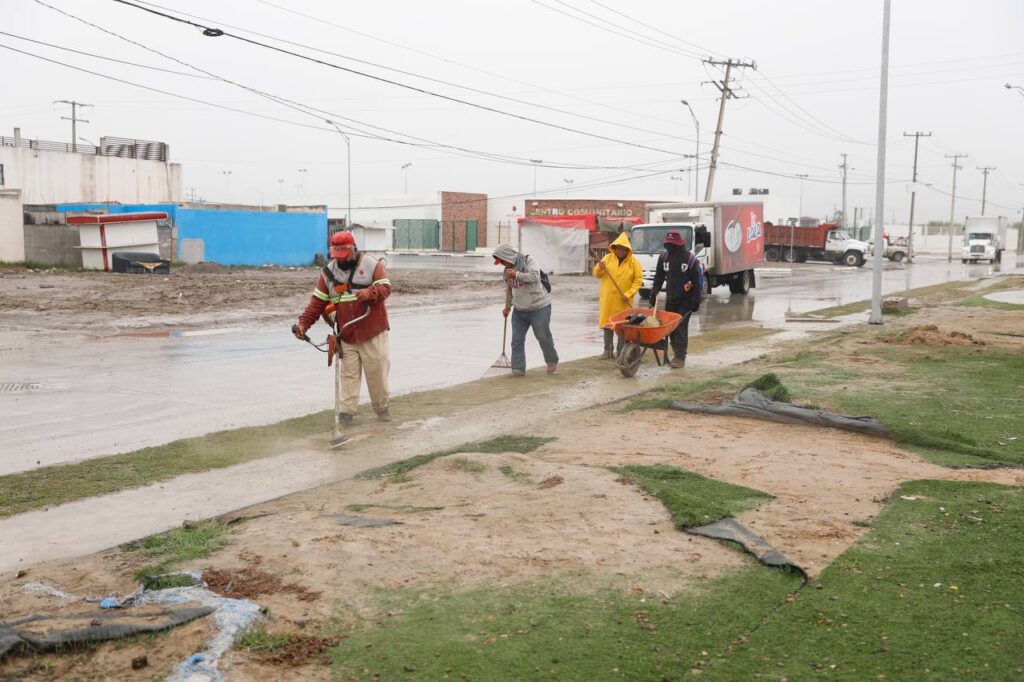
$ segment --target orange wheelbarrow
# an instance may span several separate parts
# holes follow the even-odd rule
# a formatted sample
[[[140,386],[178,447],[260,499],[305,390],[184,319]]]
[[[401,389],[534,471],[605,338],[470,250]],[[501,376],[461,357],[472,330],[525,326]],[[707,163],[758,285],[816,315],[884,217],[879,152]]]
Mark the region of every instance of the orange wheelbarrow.
[[[613,330],[616,335],[622,337],[622,347],[616,358],[616,366],[625,377],[631,377],[635,375],[646,350],[651,349],[659,366],[667,363],[667,345],[664,341],[682,320],[682,315],[666,311],[643,308],[630,308],[611,316],[605,328]],[[656,326],[642,326],[630,324],[628,318],[640,313],[648,317],[655,315],[660,324]]]

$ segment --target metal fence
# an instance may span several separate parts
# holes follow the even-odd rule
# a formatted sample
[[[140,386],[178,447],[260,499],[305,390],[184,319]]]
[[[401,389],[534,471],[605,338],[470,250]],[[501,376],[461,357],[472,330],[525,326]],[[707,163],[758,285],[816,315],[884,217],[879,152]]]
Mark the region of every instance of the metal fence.
[[[34,139],[0,136],[0,146],[19,147],[35,150],[52,151],[101,156],[150,160],[166,162],[169,157],[169,148],[166,143],[115,137],[102,137],[99,147],[88,144],[67,143]]]

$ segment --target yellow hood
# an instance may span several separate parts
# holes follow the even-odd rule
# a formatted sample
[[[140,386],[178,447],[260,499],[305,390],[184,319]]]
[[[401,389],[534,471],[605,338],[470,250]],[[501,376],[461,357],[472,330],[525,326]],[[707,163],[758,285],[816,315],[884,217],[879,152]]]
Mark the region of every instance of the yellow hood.
[[[628,236],[627,232],[623,232],[612,242],[611,246],[620,246],[624,247],[630,251],[630,254],[632,254],[632,248]]]

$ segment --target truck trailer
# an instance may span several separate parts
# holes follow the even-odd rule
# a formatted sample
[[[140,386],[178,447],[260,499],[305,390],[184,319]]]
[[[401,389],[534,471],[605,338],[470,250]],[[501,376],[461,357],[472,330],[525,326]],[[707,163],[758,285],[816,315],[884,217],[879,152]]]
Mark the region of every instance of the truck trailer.
[[[868,243],[854,239],[844,230],[832,223],[822,223],[815,221],[814,224],[775,225],[769,222],[765,224],[765,257],[767,261],[805,262],[809,260],[821,260],[853,267],[863,266],[867,254],[871,253],[871,247]]]
[[[764,261],[763,204],[750,202],[696,202],[691,203],[665,203],[647,204],[645,212],[646,222],[631,228],[630,237],[634,254],[642,264],[644,275],[641,293],[646,295],[650,292],[659,255],[664,251],[663,242],[667,231],[677,230],[705,267],[706,294],[715,286],[728,285],[731,293],[744,295],[755,286],[754,268]]]
[[[964,218],[964,242],[962,248],[962,263],[975,263],[986,259],[990,264],[1001,262],[1002,254],[1005,249],[1008,223],[1007,218],[1002,216],[977,216]]]

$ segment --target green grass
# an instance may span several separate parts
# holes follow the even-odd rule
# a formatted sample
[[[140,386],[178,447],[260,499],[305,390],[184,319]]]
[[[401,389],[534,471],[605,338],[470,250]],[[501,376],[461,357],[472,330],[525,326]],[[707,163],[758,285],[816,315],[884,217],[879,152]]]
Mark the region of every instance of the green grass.
[[[180,528],[149,536],[140,540],[122,545],[121,549],[127,553],[139,555],[154,562],[140,569],[136,575],[137,580],[152,587],[156,580],[165,580],[161,576],[174,566],[190,560],[207,556],[228,544],[227,532],[223,524],[217,521],[206,521],[199,523],[187,522]],[[168,576],[167,580],[175,579],[182,580],[182,576]],[[164,584],[163,587],[172,586]]]
[[[657,387],[625,403],[621,410],[628,412],[644,409],[661,409],[666,408],[674,401],[691,401],[727,389],[731,389],[735,383],[729,380],[737,375],[731,373],[708,379],[688,380]]]
[[[715,680],[763,679],[922,680],[993,680],[1020,679],[1024,673],[1024,568],[1019,558],[1024,554],[1024,491],[1019,488],[980,483],[918,481],[904,484],[889,506],[874,520],[871,532],[823,571],[818,582],[822,589],[805,588],[793,603],[784,603],[748,640],[718,649],[724,653],[705,670],[704,678]]]
[[[456,471],[474,474],[481,474],[487,470],[487,465],[481,462],[474,461],[464,458],[454,458],[449,463],[449,468]]]
[[[991,300],[985,297],[985,295],[980,294],[978,295],[969,297],[961,301],[958,305],[966,307],[982,307],[1013,311],[1020,311],[1024,310],[1024,305]]]
[[[524,472],[517,471],[511,465],[502,465],[498,467],[500,472],[514,481],[526,485],[533,485],[535,482],[533,478]]]
[[[698,474],[674,467],[662,465],[647,466],[639,465],[612,468],[613,471],[632,481],[647,493],[659,499],[673,517],[676,527],[681,530],[686,528],[704,525],[754,507],[773,498],[770,494],[752,489],[707,478]]]
[[[322,432],[331,419],[330,412],[321,412],[267,426],[242,428],[218,432],[116,455],[91,459],[76,463],[49,466],[0,477],[0,518],[31,510],[53,506],[92,496],[103,495],[168,479],[190,472],[218,469],[281,453],[286,444],[310,434]]]
[[[801,314],[800,317],[817,316],[831,318],[869,310],[871,305],[870,299],[816,310]],[[951,281],[888,294],[890,296],[918,297],[955,292],[966,284],[962,281]]]
[[[338,679],[473,680],[646,680],[679,679],[702,655],[751,631],[771,608],[800,585],[795,576],[758,567],[747,567],[667,600],[654,592],[607,590],[580,594],[577,586],[544,582],[505,588],[490,586],[464,592],[438,590],[405,592],[391,595],[390,611],[400,614],[362,626],[331,650]]]
[[[449,449],[423,454],[364,471],[358,474],[356,478],[369,479],[385,478],[403,474],[441,457],[462,453],[492,453],[515,452],[524,454],[535,450],[548,442],[552,442],[556,438],[550,437],[522,436],[513,435],[503,435],[488,440],[468,443]]]
[[[263,625],[256,625],[245,630],[235,643],[235,647],[243,650],[259,652],[272,652],[285,648],[294,642],[294,635],[283,633],[269,633]]]
[[[766,373],[746,384],[743,388],[751,388],[759,390],[769,398],[776,401],[783,402],[791,402],[791,394],[787,388],[775,373]]]
[[[919,311],[919,308],[913,307],[900,308],[890,307],[883,307],[882,310],[883,315],[894,317],[903,317],[911,315]]]
[[[377,504],[369,503],[349,504],[344,508],[348,511],[359,513],[373,509],[381,509],[397,511],[404,513],[420,513],[432,511],[438,511],[446,508],[442,506],[427,506],[427,507],[403,505]]]

